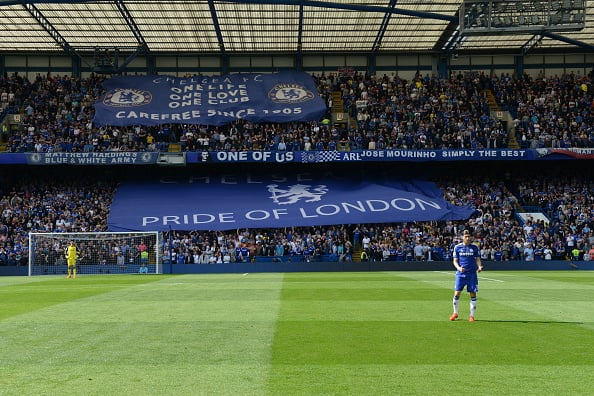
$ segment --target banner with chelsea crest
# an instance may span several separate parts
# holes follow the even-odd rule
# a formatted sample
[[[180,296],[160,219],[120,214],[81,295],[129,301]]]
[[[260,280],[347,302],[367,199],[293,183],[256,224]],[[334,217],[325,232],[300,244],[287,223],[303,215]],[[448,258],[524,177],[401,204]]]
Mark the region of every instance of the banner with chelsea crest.
[[[124,183],[119,186],[110,209],[108,227],[110,231],[189,230],[224,230],[242,228],[270,228],[340,224],[381,223],[441,220],[457,220],[469,218],[475,210],[471,207],[454,206],[444,199],[441,190],[432,182],[420,180],[398,180],[368,177],[357,180],[351,175],[347,178],[323,176],[307,173],[298,173],[287,175],[241,175],[174,177]]]
[[[306,73],[294,71],[285,71],[273,74],[240,74],[215,77],[199,76],[185,78],[169,76],[115,76],[102,83],[106,93],[95,105],[94,124],[98,126],[157,125],[172,123],[181,124],[225,125],[235,120],[242,119],[256,123],[267,122],[315,121],[321,119],[326,111],[326,105],[319,95],[313,78]]]

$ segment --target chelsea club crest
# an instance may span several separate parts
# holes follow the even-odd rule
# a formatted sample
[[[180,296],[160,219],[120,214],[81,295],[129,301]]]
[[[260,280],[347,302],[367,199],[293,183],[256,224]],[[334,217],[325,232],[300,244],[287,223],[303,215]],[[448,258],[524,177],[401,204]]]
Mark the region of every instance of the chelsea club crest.
[[[281,83],[277,84],[269,91],[268,96],[270,100],[276,103],[297,103],[306,101],[310,100],[314,98],[314,93],[306,89],[303,85],[291,83]]]
[[[152,102],[152,94],[148,91],[126,88],[118,88],[107,93],[103,100],[103,105],[115,107],[130,107],[146,105]]]

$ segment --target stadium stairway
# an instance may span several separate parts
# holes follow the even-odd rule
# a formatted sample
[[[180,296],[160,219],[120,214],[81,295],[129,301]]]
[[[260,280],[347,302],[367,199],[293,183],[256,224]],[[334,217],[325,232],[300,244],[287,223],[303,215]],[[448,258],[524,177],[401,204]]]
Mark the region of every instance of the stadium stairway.
[[[337,91],[333,91],[332,94],[332,112],[336,114],[337,113],[343,113],[344,111],[344,104],[342,96],[342,92],[339,90]]]
[[[492,90],[488,89],[484,90],[484,91],[487,101],[489,107],[492,113],[493,111],[497,112],[502,111],[499,105],[498,104],[494,94]]]
[[[508,137],[508,148],[513,149],[519,149],[520,147],[520,145],[517,139],[515,132],[515,128],[511,128]],[[513,134],[512,132],[513,129]]]
[[[178,153],[182,151],[181,144],[177,143],[171,143],[168,145],[168,149],[167,151],[171,153]]]
[[[509,125],[508,132],[508,148],[515,149],[521,148],[517,139],[516,133],[513,121],[513,118],[509,112],[501,109],[492,90],[486,90],[484,91],[491,114],[496,113],[496,118],[500,119],[505,123],[503,124]]]
[[[345,128],[349,128],[357,125],[357,121],[350,116],[348,112],[345,112],[344,103],[342,95],[342,91],[338,90],[332,92],[332,119],[333,123],[341,125],[345,127]],[[350,147],[346,147],[342,144],[339,144],[338,151],[350,151]]]

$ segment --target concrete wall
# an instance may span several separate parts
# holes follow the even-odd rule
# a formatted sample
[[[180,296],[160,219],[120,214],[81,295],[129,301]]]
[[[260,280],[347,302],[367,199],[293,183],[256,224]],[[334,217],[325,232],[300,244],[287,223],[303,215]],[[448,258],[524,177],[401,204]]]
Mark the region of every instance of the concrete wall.
[[[299,60],[293,56],[284,54],[230,55],[225,58],[215,55],[156,55],[150,58],[141,55],[133,59],[127,66],[126,71],[128,75],[156,74],[181,76],[198,74],[207,75],[217,75],[244,72],[254,72],[267,73],[281,70],[298,68],[310,73],[335,73],[340,68],[348,66],[359,72],[372,71],[379,76],[394,74],[410,81],[418,71],[423,75],[438,75],[438,63],[442,62],[440,55],[422,54],[379,54],[374,57],[361,54],[350,54],[306,54]],[[75,57],[63,54],[44,55],[33,53],[29,54],[0,55],[0,72],[11,74],[16,72],[33,80],[37,74],[46,75],[72,75],[76,71],[80,72],[81,77],[87,77],[91,74],[94,61],[93,56],[83,55],[79,66]],[[591,70],[594,63],[594,54],[588,52],[567,54],[529,54],[523,57],[522,68],[524,72],[534,77],[538,75],[553,76],[571,72],[585,77]],[[483,72],[487,75],[514,74],[518,68],[516,53],[489,55],[466,54],[449,58],[446,63],[452,76],[467,72]],[[129,54],[119,56],[118,63],[123,64]]]

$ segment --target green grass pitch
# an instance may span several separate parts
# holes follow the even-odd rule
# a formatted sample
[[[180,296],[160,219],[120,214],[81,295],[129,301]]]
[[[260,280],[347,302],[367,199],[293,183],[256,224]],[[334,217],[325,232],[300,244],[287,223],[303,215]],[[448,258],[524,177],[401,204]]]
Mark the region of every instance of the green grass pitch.
[[[462,295],[460,320],[450,322],[454,272],[300,273],[252,274],[81,276],[74,280],[51,276],[0,278],[0,395],[424,395],[591,395],[594,382],[594,272],[582,271],[511,271],[481,273],[476,323],[468,323],[468,293]]]

